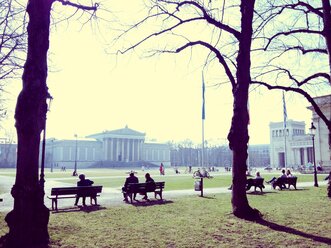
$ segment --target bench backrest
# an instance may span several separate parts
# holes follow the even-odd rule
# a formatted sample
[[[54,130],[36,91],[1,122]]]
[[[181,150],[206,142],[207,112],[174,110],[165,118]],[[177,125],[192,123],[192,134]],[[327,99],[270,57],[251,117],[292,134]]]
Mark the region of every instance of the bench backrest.
[[[104,186],[80,186],[78,187],[66,187],[56,188],[52,188],[51,193],[51,195],[65,195],[82,194],[91,194],[96,193],[94,194],[101,193],[102,191],[102,187]]]
[[[284,178],[278,178],[277,181],[281,183],[294,184],[297,182],[297,177],[286,177],[288,178],[282,177]]]
[[[127,191],[130,192],[131,192],[149,191],[150,190],[151,192],[157,189],[159,190],[164,188],[165,182],[155,182],[155,189],[154,187],[150,189],[148,187],[152,184],[148,183],[129,183],[127,187]]]
[[[264,179],[265,178],[254,178],[253,181],[255,185],[263,185]]]

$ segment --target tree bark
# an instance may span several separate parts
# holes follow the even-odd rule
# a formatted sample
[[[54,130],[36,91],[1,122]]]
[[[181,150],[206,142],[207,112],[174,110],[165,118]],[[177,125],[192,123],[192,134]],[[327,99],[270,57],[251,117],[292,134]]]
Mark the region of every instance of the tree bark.
[[[47,107],[46,100],[49,95],[46,83],[47,75],[47,53],[49,46],[50,13],[52,2],[51,0],[29,0],[27,7],[27,11],[29,15],[29,21],[27,29],[28,33],[28,51],[22,79],[23,83],[22,89],[18,97],[15,114],[18,143],[17,149],[17,166],[16,179],[11,192],[14,199],[14,208],[5,218],[9,228],[9,232],[6,236],[5,243],[7,247],[34,247],[48,244],[49,240],[48,228],[49,212],[48,208],[44,204],[44,194],[43,181],[40,185],[38,178],[39,151],[40,143],[40,135],[45,126]]]
[[[323,36],[325,37],[326,45],[328,53],[329,68],[329,72],[331,76],[331,12],[330,1],[328,0],[322,0],[323,16],[323,27],[324,25],[323,32]],[[331,83],[330,81],[329,83]]]
[[[234,215],[241,218],[250,219],[255,219],[260,217],[260,212],[250,207],[248,201],[246,193],[246,174],[247,166],[246,161],[248,156],[247,152],[249,139],[248,130],[249,117],[248,108],[248,91],[251,80],[250,73],[250,52],[252,36],[252,26],[255,0],[243,0],[241,3],[241,12],[242,16],[241,21],[241,28],[242,26],[241,36],[239,40],[239,47],[237,59],[237,84],[233,91],[234,102],[231,128],[228,137],[230,149],[233,151],[232,180],[232,197],[231,202]]]

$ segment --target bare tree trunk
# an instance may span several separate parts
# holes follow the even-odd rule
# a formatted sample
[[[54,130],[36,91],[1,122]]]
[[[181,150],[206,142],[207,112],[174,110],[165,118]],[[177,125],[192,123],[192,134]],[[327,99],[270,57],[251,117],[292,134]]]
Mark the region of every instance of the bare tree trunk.
[[[232,208],[234,215],[241,218],[250,219],[257,219],[260,215],[259,211],[251,208],[248,202],[246,192],[246,174],[247,166],[246,161],[248,156],[247,153],[249,137],[248,132],[249,115],[248,110],[248,91],[251,80],[250,73],[250,52],[252,36],[252,25],[254,9],[254,4],[255,0],[243,0],[241,3],[241,15],[242,13],[241,25],[242,29],[241,36],[239,43],[239,51],[237,59],[237,83],[236,88],[233,89],[234,102],[232,122],[230,131],[228,136],[230,148],[233,152],[232,189]]]
[[[323,32],[323,36],[325,37],[328,54],[329,62],[329,72],[331,76],[331,13],[330,0],[322,0],[323,12],[323,23],[324,27]]]
[[[331,76],[331,10],[330,1],[328,0],[322,0],[323,12],[323,23],[324,27],[323,31],[323,35],[325,38],[328,54],[329,64],[329,68],[330,78]],[[326,122],[329,132],[329,138],[328,142],[329,146],[329,150],[331,150],[331,118],[330,120],[327,124]],[[329,82],[330,84],[331,86],[331,82]]]
[[[47,108],[46,99],[48,96],[48,92],[46,84],[47,74],[47,53],[49,46],[49,35],[51,0],[30,0],[27,7],[27,11],[29,15],[28,34],[28,48],[27,59],[24,67],[23,80],[23,87],[18,97],[15,115],[18,143],[16,180],[11,192],[14,199],[14,208],[5,218],[9,228],[9,232],[6,236],[5,242],[8,247],[34,247],[38,245],[43,245],[49,243],[49,236],[47,227],[49,218],[49,210],[44,204],[44,192],[43,183],[39,185],[38,174],[39,148],[40,144],[40,135],[45,126]]]

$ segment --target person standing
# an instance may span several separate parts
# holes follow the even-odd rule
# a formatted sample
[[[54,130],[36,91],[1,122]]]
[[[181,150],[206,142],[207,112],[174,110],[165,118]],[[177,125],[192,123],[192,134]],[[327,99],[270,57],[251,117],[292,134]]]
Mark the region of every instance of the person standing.
[[[159,170],[160,171],[160,175],[165,175],[165,171],[163,163],[161,163]]]

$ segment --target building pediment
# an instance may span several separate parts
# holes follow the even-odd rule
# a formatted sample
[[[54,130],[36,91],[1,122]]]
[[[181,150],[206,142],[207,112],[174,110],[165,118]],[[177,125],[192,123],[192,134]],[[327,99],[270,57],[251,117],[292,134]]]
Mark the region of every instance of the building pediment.
[[[140,139],[144,139],[145,135],[146,134],[132,129],[127,126],[125,126],[125,128],[118,129],[109,131],[107,130],[101,133],[93,134],[86,137],[91,138],[100,139],[107,138],[129,138]]]

